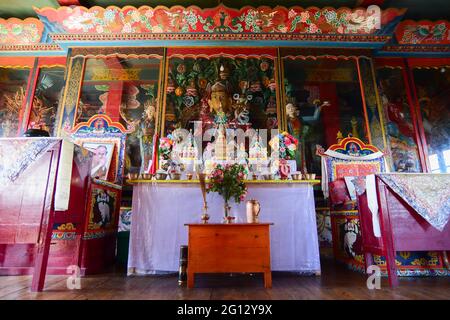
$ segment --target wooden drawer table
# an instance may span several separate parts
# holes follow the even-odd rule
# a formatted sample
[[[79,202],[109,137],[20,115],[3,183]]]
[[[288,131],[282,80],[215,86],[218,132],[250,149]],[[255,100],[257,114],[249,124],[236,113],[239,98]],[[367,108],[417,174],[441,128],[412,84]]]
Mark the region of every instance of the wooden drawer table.
[[[194,273],[264,273],[264,286],[269,289],[272,285],[270,258],[270,232],[269,227],[274,223],[245,223],[219,224],[210,223],[206,224],[186,224],[189,228],[188,248],[187,285],[191,289],[194,285]]]

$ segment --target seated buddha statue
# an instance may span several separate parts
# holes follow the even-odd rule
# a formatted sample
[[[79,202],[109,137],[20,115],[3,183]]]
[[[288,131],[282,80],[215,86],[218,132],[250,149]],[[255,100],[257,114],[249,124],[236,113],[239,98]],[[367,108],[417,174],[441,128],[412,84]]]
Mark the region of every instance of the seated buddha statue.
[[[211,88],[211,96],[208,102],[210,109],[210,113],[217,114],[223,111],[226,115],[230,115],[232,112],[232,99],[226,87],[222,82],[218,81]]]

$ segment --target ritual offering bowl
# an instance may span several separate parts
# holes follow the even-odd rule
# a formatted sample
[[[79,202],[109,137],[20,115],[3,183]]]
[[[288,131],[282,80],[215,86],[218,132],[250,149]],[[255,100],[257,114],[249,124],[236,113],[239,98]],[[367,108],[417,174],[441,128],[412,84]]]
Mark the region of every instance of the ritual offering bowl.
[[[192,180],[193,176],[193,174],[191,173],[187,173],[186,175],[188,180]]]
[[[139,174],[137,173],[129,173],[128,176],[130,180],[135,180],[139,178]]]
[[[158,172],[160,173],[156,173],[156,179],[159,180],[166,180],[167,176],[167,173],[166,173]]]
[[[141,177],[142,175],[142,179],[146,180],[150,180],[152,179],[154,175],[152,174],[142,174]]]
[[[291,173],[292,180],[301,180],[302,176],[302,174],[300,173],[293,173],[292,175]]]
[[[170,178],[170,179],[175,180],[180,180],[181,176],[181,173],[179,173],[173,172],[169,174]]]

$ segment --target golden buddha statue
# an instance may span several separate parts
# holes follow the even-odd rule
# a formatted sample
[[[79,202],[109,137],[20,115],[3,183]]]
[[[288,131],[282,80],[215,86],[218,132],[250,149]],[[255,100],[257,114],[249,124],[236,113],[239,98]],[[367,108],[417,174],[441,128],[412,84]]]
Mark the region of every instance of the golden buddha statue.
[[[210,107],[210,112],[216,114],[220,112],[224,112],[226,114],[230,114],[232,111],[232,100],[225,85],[220,82],[216,82],[211,88],[211,99],[207,100]]]

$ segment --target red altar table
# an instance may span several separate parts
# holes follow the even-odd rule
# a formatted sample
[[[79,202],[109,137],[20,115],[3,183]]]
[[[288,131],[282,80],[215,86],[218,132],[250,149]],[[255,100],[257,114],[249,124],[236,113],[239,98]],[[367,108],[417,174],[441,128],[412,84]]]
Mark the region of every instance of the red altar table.
[[[378,212],[381,237],[376,237],[374,233],[374,224],[371,210],[369,209],[367,191],[358,197],[358,201],[362,236],[362,245],[365,257],[366,267],[373,264],[373,259],[372,254],[385,256],[386,260],[389,283],[391,287],[398,286],[397,267],[395,261],[395,255],[396,251],[445,251],[450,250],[450,223],[445,224],[442,228],[442,221],[440,224],[442,230],[440,231],[428,222],[423,216],[418,213],[419,208],[416,204],[411,205],[415,199],[409,196],[401,196],[401,192],[391,184],[387,184],[379,175],[376,175],[376,194],[379,208]],[[434,193],[438,192],[444,201],[441,208],[443,214],[447,216],[450,214],[449,210],[449,187],[450,175],[442,175],[444,179],[447,179],[447,186],[441,190],[434,192],[430,189],[428,192]],[[411,188],[430,188],[430,185],[411,184]]]

